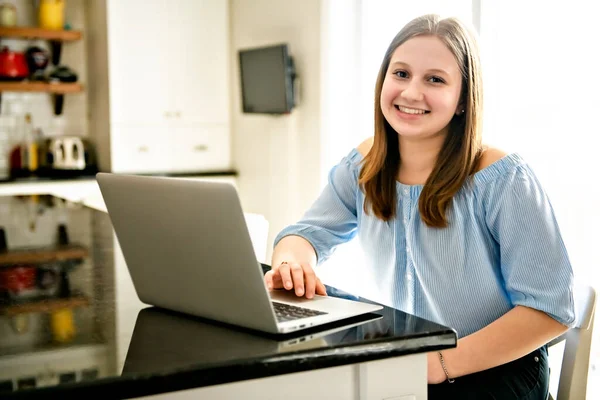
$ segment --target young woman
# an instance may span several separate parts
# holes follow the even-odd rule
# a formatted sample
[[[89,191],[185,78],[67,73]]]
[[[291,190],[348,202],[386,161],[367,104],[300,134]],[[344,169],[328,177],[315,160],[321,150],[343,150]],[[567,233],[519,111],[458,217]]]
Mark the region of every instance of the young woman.
[[[473,34],[460,21],[429,15],[414,19],[397,34],[387,50],[376,83],[374,137],[351,150],[330,172],[328,185],[300,221],[284,229],[276,238],[271,270],[264,277],[269,288],[284,288],[309,298],[326,292],[313,268],[328,258],[336,246],[358,235],[381,296],[376,301],[454,328],[459,334],[458,348],[428,355],[429,398],[489,399],[547,399],[548,387],[547,343],[574,324],[573,273],[550,202],[532,169],[517,153],[509,154],[481,145],[482,83],[478,47]]]

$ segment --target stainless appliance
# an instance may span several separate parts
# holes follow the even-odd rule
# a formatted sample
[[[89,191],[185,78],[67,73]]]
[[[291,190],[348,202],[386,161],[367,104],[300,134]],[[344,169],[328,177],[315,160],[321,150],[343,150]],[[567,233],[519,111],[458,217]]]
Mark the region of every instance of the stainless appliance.
[[[55,170],[83,170],[88,169],[95,164],[95,157],[90,143],[81,137],[73,136],[61,136],[47,139],[42,149],[43,154],[41,158],[45,167]]]

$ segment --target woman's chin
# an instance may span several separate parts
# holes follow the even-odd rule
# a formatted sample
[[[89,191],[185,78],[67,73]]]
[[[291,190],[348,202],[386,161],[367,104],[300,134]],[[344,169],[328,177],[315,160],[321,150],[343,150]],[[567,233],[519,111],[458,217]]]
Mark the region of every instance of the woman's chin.
[[[428,132],[426,130],[422,129],[412,126],[408,126],[397,125],[394,129],[398,134],[402,138],[410,139],[414,138],[415,139],[428,136]]]
[[[403,124],[395,124],[393,127],[400,137],[404,139],[411,140],[427,139],[439,136],[439,133],[442,132],[443,128],[441,130],[437,129],[433,129],[430,127],[423,127],[411,125]]]

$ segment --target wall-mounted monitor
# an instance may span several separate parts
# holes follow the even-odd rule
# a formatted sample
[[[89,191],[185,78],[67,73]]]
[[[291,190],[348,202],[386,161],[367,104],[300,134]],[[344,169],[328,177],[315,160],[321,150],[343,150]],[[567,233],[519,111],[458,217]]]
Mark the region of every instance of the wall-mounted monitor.
[[[294,90],[295,70],[293,60],[289,54],[287,43],[272,46],[238,50],[241,78],[241,85],[242,107],[244,113],[273,114],[287,114],[291,112],[294,106]]]

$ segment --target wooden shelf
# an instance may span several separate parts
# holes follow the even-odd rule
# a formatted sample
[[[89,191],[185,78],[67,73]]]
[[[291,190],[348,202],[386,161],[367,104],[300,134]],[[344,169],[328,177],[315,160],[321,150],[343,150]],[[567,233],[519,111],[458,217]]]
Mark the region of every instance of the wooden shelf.
[[[37,264],[42,263],[82,259],[88,256],[88,250],[82,246],[76,245],[69,245],[50,248],[21,249],[9,250],[5,252],[0,252],[0,268],[17,264]]]
[[[34,27],[0,27],[0,37],[23,39],[39,39],[57,41],[66,42],[80,40],[82,36],[82,31],[66,30],[51,30]]]
[[[46,313],[68,308],[84,307],[89,305],[89,300],[83,296],[77,296],[69,298],[64,298],[48,299],[4,305],[0,305],[0,315],[11,316],[30,313]]]
[[[35,82],[29,82],[26,81],[22,82],[0,82],[0,92],[45,92],[58,94],[73,93],[81,92],[84,89],[80,83],[57,83]]]

